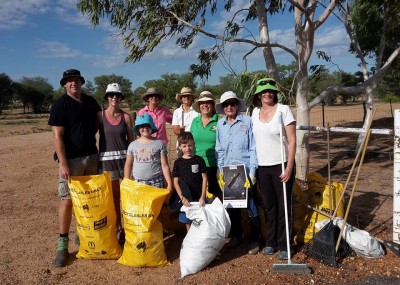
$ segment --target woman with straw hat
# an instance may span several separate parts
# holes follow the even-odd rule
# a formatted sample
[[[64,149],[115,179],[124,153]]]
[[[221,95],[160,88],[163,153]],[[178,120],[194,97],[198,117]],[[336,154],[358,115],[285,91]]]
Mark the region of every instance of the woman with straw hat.
[[[222,202],[222,192],[217,180],[217,160],[215,150],[218,115],[215,110],[215,102],[212,93],[208,91],[201,92],[198,100],[193,105],[193,109],[201,115],[193,119],[190,130],[193,135],[195,142],[195,154],[200,156],[205,159],[208,179],[208,192],[221,199]]]
[[[178,135],[184,131],[190,131],[190,129],[193,119],[200,114],[196,111],[195,111],[192,105],[196,96],[192,89],[188,87],[182,87],[181,92],[176,94],[176,100],[182,105],[173,112],[172,125],[174,134]]]
[[[286,183],[287,203],[288,217],[291,217],[291,201],[292,189],[294,181],[294,163],[296,147],[296,122],[293,114],[289,107],[278,103],[278,96],[279,90],[276,86],[276,81],[268,77],[258,80],[253,100],[254,109],[252,114],[253,130],[256,143],[256,147],[258,163],[258,177],[267,225],[266,246],[262,251],[265,255],[273,255],[278,249],[280,252],[278,258],[282,260],[288,259],[288,254],[285,224],[285,217],[283,187],[283,183]],[[282,173],[282,160],[281,151],[282,142],[285,145],[284,160],[285,169]],[[281,142],[281,133],[286,134]],[[289,226],[289,236],[291,227]],[[278,130],[281,126],[282,131]]]
[[[182,87],[181,92],[176,94],[176,100],[181,103],[182,103],[180,107],[176,109],[173,113],[172,124],[172,129],[175,135],[179,136],[183,131],[189,132],[193,119],[200,114],[193,109],[192,105],[196,96],[192,89],[188,87]],[[177,140],[176,147],[176,151],[179,157],[183,154],[179,149]]]
[[[168,146],[168,140],[166,128],[166,123],[172,123],[172,112],[166,107],[160,105],[160,101],[166,96],[157,88],[151,87],[142,95],[142,100],[146,102],[146,106],[138,111],[138,115],[147,114],[151,116],[154,123],[158,131],[151,136],[159,139],[163,142],[165,146]]]

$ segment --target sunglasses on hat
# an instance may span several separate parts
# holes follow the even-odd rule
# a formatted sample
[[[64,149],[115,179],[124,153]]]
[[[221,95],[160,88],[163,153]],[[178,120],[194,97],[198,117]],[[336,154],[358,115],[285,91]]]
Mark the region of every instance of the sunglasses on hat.
[[[262,80],[264,81],[260,81],[258,84],[258,86],[263,86],[269,84],[275,86],[276,84],[277,83],[273,80]]]

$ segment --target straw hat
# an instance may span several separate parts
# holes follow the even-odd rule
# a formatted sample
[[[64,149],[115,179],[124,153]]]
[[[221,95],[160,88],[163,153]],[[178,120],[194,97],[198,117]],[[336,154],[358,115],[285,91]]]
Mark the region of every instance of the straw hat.
[[[208,91],[204,91],[200,93],[199,98],[192,106],[195,111],[199,113],[200,113],[200,102],[211,101],[215,104],[215,102],[212,93]]]
[[[181,92],[176,94],[176,101],[181,102],[181,96],[186,96],[190,95],[188,96],[193,96],[193,100],[195,98],[197,98],[197,96],[192,90],[190,87],[183,87],[181,90]]]
[[[145,93],[141,96],[142,100],[148,102],[148,100],[147,96],[152,95],[156,95],[160,96],[160,100],[164,98],[165,96],[162,92],[155,87],[150,87],[152,88],[147,89],[146,93]]]

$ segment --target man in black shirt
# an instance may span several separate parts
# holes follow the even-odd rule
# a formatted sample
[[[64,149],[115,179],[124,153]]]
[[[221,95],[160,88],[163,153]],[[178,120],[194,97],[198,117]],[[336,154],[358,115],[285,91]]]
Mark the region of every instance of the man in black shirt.
[[[82,85],[86,82],[77,69],[69,69],[64,72],[60,84],[65,87],[66,91],[60,98],[55,101],[51,109],[48,124],[52,127],[53,139],[55,147],[55,158],[59,163],[59,176],[58,195],[60,198],[60,202],[58,214],[59,234],[56,257],[53,264],[57,267],[66,266],[69,257],[68,246],[68,235],[71,222],[72,212],[72,203],[68,187],[68,182],[73,175],[92,175],[98,173],[98,153],[95,135],[98,129],[97,118],[97,112],[101,110],[100,106],[95,99],[82,93]]]

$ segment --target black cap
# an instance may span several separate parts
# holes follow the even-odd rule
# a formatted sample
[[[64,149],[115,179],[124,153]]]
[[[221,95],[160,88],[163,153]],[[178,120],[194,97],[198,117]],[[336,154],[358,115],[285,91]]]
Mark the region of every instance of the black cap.
[[[60,83],[63,87],[65,84],[66,79],[76,77],[80,79],[82,83],[82,86],[85,82],[85,80],[81,75],[80,71],[75,69],[69,69],[63,72],[63,77],[60,81]]]

